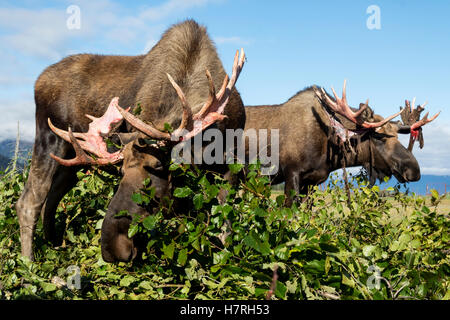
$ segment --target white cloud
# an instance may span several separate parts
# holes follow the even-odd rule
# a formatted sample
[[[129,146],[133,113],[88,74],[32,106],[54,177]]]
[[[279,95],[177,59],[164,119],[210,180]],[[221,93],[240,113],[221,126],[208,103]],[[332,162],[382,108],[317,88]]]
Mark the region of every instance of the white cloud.
[[[430,167],[423,167],[421,168],[421,172],[422,174],[435,175],[450,175],[450,168],[446,168]]]
[[[67,40],[69,36],[69,31],[66,27],[66,12],[63,10],[50,9],[34,10],[11,8],[0,8],[0,26],[2,26],[4,33],[0,38],[2,45],[15,49],[18,53],[40,58],[46,58],[52,60],[56,60],[61,58],[61,53],[60,48]]]
[[[58,9],[42,9],[0,8],[0,26],[2,30],[0,41],[5,48],[9,47],[29,57],[42,58],[55,62],[74,50],[74,41],[80,40],[85,43],[94,43],[98,45],[112,46],[115,44],[128,45],[144,41],[142,48],[146,50],[152,47],[148,43],[154,43],[165,27],[154,23],[170,16],[176,16],[192,8],[204,6],[210,3],[217,3],[221,0],[169,0],[157,6],[142,9],[136,14],[124,14],[124,8],[120,5],[109,0],[98,1],[74,0],[66,3],[67,7],[75,3],[81,10],[80,29],[68,29],[66,22],[70,16],[65,7]]]
[[[10,138],[14,139],[17,135],[17,122],[19,122],[20,132],[21,139],[32,141],[34,140],[35,132],[35,108],[33,98],[25,96],[18,99],[10,100],[4,99],[0,100],[0,107],[2,114],[2,118],[0,128],[0,141],[6,139]]]
[[[423,127],[424,144],[424,148],[421,150],[416,142],[413,152],[420,165],[422,174],[431,174],[442,175],[450,173],[450,130],[449,125],[444,122],[439,122],[439,117],[435,121]],[[407,140],[403,136],[402,141]],[[407,145],[407,141],[406,143],[403,145]]]
[[[147,52],[154,46],[166,27],[166,23],[161,20],[170,16],[176,16],[191,8],[204,6],[211,3],[217,3],[222,0],[169,0],[157,6],[141,9],[138,13],[130,12],[121,4],[108,0],[93,1],[89,0],[66,1],[64,7],[48,9],[34,9],[7,7],[0,9],[0,41],[2,49],[0,53],[0,109],[2,113],[2,118],[0,128],[0,140],[7,138],[15,138],[17,121],[20,122],[21,136],[30,140],[34,140],[35,128],[35,110],[32,87],[37,75],[48,64],[56,62],[66,55],[78,53],[85,51],[96,52],[96,50],[114,50],[112,54],[121,54],[130,47],[136,48],[136,44],[141,44],[141,48],[137,48],[139,53]],[[68,6],[73,4],[79,6],[81,15],[80,29],[68,30],[66,22],[70,15],[66,10]]]
[[[146,20],[154,21],[163,19],[171,15],[174,15],[178,13],[186,10],[193,7],[200,7],[212,2],[219,2],[216,0],[170,0],[160,5],[146,9],[140,13],[139,18]]]

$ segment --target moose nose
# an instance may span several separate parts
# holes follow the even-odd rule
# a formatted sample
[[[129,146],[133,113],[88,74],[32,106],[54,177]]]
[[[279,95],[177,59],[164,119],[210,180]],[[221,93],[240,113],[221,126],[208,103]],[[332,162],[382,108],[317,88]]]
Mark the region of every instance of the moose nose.
[[[419,181],[421,177],[421,175],[420,171],[411,171],[408,175],[408,179],[410,182]]]
[[[404,176],[406,179],[406,180],[410,182],[419,181],[421,177],[420,168],[418,165],[410,165],[412,166],[408,166],[405,171]]]

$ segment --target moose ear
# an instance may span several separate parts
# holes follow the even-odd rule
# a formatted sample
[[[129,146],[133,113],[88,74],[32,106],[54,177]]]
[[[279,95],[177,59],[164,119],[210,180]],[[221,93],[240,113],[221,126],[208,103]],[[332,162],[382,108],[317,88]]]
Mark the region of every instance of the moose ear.
[[[363,112],[362,111],[361,118],[364,119],[372,119],[374,115],[374,114],[373,110],[369,107],[368,102],[368,101],[365,103],[360,103],[359,106],[360,109],[364,107],[365,106],[367,106]]]
[[[114,135],[116,135],[119,137],[120,141],[123,145],[125,145],[137,139],[140,134],[140,132],[128,132],[126,133],[114,133]]]

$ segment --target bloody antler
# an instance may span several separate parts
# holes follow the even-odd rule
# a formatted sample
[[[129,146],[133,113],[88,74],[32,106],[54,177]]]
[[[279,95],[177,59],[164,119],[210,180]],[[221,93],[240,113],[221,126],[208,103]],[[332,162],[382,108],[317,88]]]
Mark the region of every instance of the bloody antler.
[[[342,98],[338,97],[333,87],[332,90],[336,101],[334,101],[328,96],[323,88],[321,88],[321,91],[314,87],[314,91],[320,100],[324,102],[334,111],[339,114],[343,116],[352,122],[363,128],[368,129],[372,129],[380,127],[384,125],[394,118],[400,115],[401,111],[393,115],[378,122],[368,122],[364,120],[360,117],[362,113],[368,106],[368,99],[366,102],[357,112],[352,111],[347,102],[346,95],[346,80],[344,80]]]
[[[410,139],[408,149],[411,152],[413,149],[414,142],[419,139],[420,147],[422,149],[424,144],[423,137],[421,127],[434,120],[439,116],[440,112],[436,114],[430,119],[428,119],[428,111],[422,119],[420,119],[420,115],[424,108],[427,103],[426,101],[423,105],[419,105],[415,109],[415,97],[412,102],[405,100],[405,107],[402,111],[401,117],[403,125],[399,126],[399,132],[404,133],[410,133]]]
[[[183,113],[181,122],[179,126],[173,133],[163,132],[144,122],[128,112],[129,108],[125,110],[120,107],[118,103],[118,98],[113,98],[105,114],[101,118],[96,118],[90,115],[85,115],[93,121],[89,124],[89,129],[87,133],[73,133],[71,129],[67,131],[62,130],[54,126],[49,118],[48,123],[52,131],[65,140],[73,145],[77,156],[73,159],[65,160],[50,153],[51,157],[63,165],[70,166],[89,164],[102,165],[113,164],[123,160],[123,155],[121,150],[114,153],[108,153],[106,144],[102,137],[110,133],[112,125],[117,123],[124,119],[141,132],[154,139],[166,141],[173,141],[178,142],[187,140],[208,127],[215,122],[222,120],[227,117],[223,113],[231,94],[231,92],[237,80],[245,62],[245,54],[242,48],[240,58],[237,50],[234,61],[232,75],[230,81],[226,75],[219,93],[216,94],[211,74],[206,70],[209,86],[209,97],[199,112],[192,116],[192,111],[182,90],[169,74],[167,74],[169,80],[176,91],[178,96],[182,103]],[[85,151],[95,155],[95,157],[88,155]]]
[[[245,54],[243,48],[239,57],[239,51],[236,52],[233,67],[232,75],[230,81],[226,75],[219,93],[216,94],[211,74],[206,69],[206,75],[208,79],[209,87],[209,97],[199,112],[193,115],[192,111],[182,90],[169,74],[167,74],[169,80],[176,91],[179,98],[182,104],[183,110],[182,120],[178,128],[171,133],[163,132],[150,125],[145,123],[128,112],[117,106],[117,108],[126,121],[143,133],[153,138],[163,140],[169,140],[177,142],[188,140],[217,121],[223,120],[226,116],[223,113],[231,94],[231,92],[237,80],[245,62]]]
[[[112,99],[108,108],[104,115],[100,118],[96,118],[90,115],[85,115],[93,121],[89,125],[89,129],[87,133],[73,133],[70,127],[69,127],[68,131],[62,130],[54,126],[48,117],[48,121],[49,126],[54,133],[73,145],[77,156],[74,159],[66,160],[52,154],[49,155],[61,164],[67,166],[84,165],[89,164],[104,165],[117,163],[123,159],[123,155],[121,151],[118,151],[114,153],[109,153],[105,142],[102,137],[111,131],[111,126],[119,122],[123,119],[122,115],[117,111],[118,101],[118,97]],[[94,157],[87,155],[85,151],[86,151],[96,156]]]

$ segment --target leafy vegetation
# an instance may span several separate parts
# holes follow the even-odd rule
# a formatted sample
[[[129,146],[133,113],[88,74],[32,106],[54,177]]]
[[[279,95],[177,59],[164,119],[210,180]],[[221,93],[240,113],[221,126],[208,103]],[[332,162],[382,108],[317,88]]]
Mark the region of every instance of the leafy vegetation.
[[[172,198],[163,200],[158,213],[146,217],[134,216],[128,235],[145,239],[146,247],[142,255],[131,263],[108,264],[102,260],[100,250],[100,233],[101,223],[119,179],[98,169],[78,173],[80,181],[64,198],[57,210],[57,219],[64,230],[64,243],[55,249],[43,239],[42,225],[38,223],[35,242],[36,261],[32,262],[20,256],[19,226],[14,206],[23,188],[28,172],[9,172],[0,178],[0,299],[267,299],[450,299],[449,215],[436,213],[441,197],[435,192],[432,197],[433,204],[427,206],[423,197],[402,194],[391,188],[392,197],[382,197],[377,186],[370,188],[359,176],[351,179],[351,200],[347,203],[347,192],[337,186],[334,178],[324,192],[316,188],[306,201],[288,208],[283,207],[284,195],[274,196],[268,178],[259,175],[258,166],[253,164],[246,172],[246,179],[236,188],[216,175],[185,166],[173,164],[170,168],[172,175],[183,180],[183,185],[175,188]],[[142,190],[132,196],[134,201],[144,206],[150,203],[154,195],[148,180],[143,182]],[[82,280],[79,286],[71,287],[71,267],[79,271]],[[222,204],[217,199],[220,190],[228,190]],[[239,165],[229,165],[235,173],[244,169]],[[182,211],[173,209],[179,201],[184,203]]]

